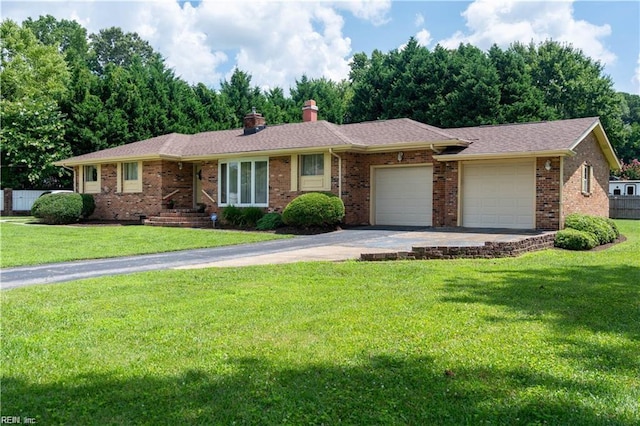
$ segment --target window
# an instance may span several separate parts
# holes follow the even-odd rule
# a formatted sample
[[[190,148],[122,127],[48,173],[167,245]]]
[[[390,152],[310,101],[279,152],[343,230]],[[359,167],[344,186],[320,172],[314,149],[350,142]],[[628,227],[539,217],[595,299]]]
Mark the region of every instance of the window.
[[[631,195],[629,196],[635,195],[635,185],[633,185],[627,184],[629,185],[625,185],[625,191],[626,195]]]
[[[84,166],[84,172],[85,182],[97,182],[98,178],[97,171],[97,167],[94,165],[87,165],[89,166]]]
[[[142,177],[141,179],[142,162],[128,162],[126,163],[122,163],[118,165],[118,187],[123,192],[142,192]]]
[[[591,193],[592,177],[592,166],[588,164],[585,163],[583,166],[582,175],[582,193],[585,194],[589,194]]]
[[[323,176],[324,172],[324,154],[314,154],[310,155],[301,155],[301,176]]]
[[[219,197],[221,205],[251,206],[268,207],[268,159],[249,159],[239,161],[229,161],[220,163],[219,170]]]
[[[82,185],[80,192],[87,193],[100,193],[100,165],[84,165],[80,171],[81,175]]]
[[[124,180],[127,181],[134,181],[138,180],[138,163],[136,162],[134,163],[124,163],[123,167],[124,171]]]
[[[291,177],[292,191],[329,191],[331,188],[331,157],[329,153],[315,153],[296,156],[292,156]]]

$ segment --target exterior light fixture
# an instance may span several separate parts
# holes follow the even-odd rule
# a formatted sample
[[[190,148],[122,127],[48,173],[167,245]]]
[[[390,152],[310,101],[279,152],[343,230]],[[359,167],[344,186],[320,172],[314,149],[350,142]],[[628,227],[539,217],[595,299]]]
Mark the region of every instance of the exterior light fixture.
[[[548,171],[552,170],[551,169],[551,161],[549,160],[547,160],[544,166],[544,168]]]
[[[400,152],[398,152],[397,157],[398,162],[401,162],[403,158],[404,154],[402,151]]]
[[[182,170],[183,166],[183,163],[182,162],[178,162],[178,166],[179,170]]]

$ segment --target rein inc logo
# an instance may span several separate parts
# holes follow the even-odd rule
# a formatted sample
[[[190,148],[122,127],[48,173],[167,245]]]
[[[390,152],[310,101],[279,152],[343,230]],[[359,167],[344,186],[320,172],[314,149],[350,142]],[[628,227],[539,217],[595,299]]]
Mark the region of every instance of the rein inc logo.
[[[10,416],[1,416],[0,419],[0,424],[37,424],[37,419],[35,418],[30,417]]]

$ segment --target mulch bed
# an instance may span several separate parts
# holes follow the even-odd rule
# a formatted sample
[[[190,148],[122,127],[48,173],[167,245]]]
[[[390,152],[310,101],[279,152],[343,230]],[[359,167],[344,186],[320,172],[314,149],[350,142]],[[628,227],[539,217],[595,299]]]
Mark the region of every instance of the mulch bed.
[[[621,243],[627,240],[626,236],[620,235],[618,239],[615,240],[611,243],[609,243],[597,246],[594,248],[589,251],[598,251],[605,250],[619,243]]]

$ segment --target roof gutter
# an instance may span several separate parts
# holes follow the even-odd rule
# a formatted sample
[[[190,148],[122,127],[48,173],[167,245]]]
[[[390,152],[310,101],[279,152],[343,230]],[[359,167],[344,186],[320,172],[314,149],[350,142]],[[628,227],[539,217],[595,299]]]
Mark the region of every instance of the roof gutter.
[[[504,159],[519,158],[525,158],[549,156],[552,157],[556,156],[565,157],[572,157],[576,155],[575,151],[568,149],[563,150],[535,151],[525,152],[503,153],[466,154],[454,154],[434,155],[433,158],[438,161],[452,161],[475,160]]]
[[[183,161],[181,157],[176,155],[156,154],[151,155],[135,156],[127,156],[103,158],[90,158],[74,161],[61,160],[52,163],[53,165],[62,167],[82,165],[104,164],[122,162],[129,162],[149,160],[160,160],[164,159],[176,161]]]

